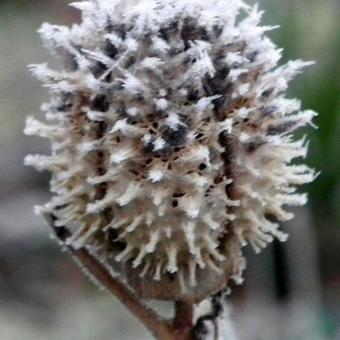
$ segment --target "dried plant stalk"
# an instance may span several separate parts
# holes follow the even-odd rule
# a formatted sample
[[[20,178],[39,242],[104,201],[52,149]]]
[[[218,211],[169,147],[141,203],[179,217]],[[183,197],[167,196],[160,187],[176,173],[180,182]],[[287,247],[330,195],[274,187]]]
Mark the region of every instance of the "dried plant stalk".
[[[46,64],[31,66],[32,71],[52,92],[52,102],[43,105],[48,125],[29,117],[25,133],[51,139],[52,151],[51,156],[29,155],[25,163],[52,172],[51,190],[54,194],[51,201],[36,211],[54,216],[53,226],[57,235],[67,230],[67,234],[63,240],[65,246],[107,286],[156,334],[157,326],[164,339],[180,333],[183,339],[197,333],[192,318],[193,305],[223,290],[230,279],[240,284],[245,263],[242,248],[249,243],[257,253],[275,238],[285,242],[287,235],[279,230],[279,222],[293,218],[293,214],[285,210],[284,205],[304,205],[308,199],[305,194],[296,193],[298,186],[313,181],[316,173],[304,164],[291,164],[294,159],[307,156],[306,139],[294,140],[293,131],[312,122],[315,113],[309,110],[301,111],[299,101],[285,96],[288,83],[311,62],[291,61],[279,67],[282,50],[277,48],[264,33],[276,27],[260,26],[261,12],[239,0],[228,1],[222,0],[88,0],[71,4],[82,11],[82,22],[70,28],[43,23],[40,33],[47,48],[60,58],[65,69],[53,72]],[[162,321],[136,301],[135,298],[176,301],[176,315],[171,325]]]

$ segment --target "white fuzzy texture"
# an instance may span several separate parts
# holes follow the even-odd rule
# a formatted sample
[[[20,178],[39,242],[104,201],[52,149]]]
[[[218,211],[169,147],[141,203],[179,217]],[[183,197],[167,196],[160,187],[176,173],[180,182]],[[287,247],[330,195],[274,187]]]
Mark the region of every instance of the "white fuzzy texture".
[[[70,28],[44,24],[40,30],[45,46],[62,59],[65,67],[61,72],[50,70],[46,64],[31,66],[32,72],[54,93],[52,102],[44,106],[49,126],[28,117],[25,133],[50,138],[52,145],[52,156],[27,156],[26,163],[52,172],[51,189],[55,195],[45,208],[56,216],[58,224],[77,226],[75,233],[69,241],[77,247],[85,246],[108,251],[108,257],[112,252],[116,261],[124,261],[141,270],[141,275],[160,280],[167,273],[178,274],[183,286],[197,285],[197,268],[208,268],[222,274],[228,268],[239,283],[244,265],[241,248],[249,242],[257,253],[276,237],[283,241],[287,238],[279,229],[278,221],[284,221],[294,217],[282,206],[306,204],[306,196],[296,193],[296,186],[313,181],[315,173],[305,165],[289,165],[293,159],[307,156],[306,140],[295,141],[291,133],[300,126],[312,125],[313,111],[300,111],[300,101],[284,97],[288,82],[308,64],[299,60],[277,67],[282,52],[263,34],[274,27],[263,27],[259,25],[262,13],[238,0],[146,0],[90,0],[73,3],[83,14],[83,22]],[[237,19],[241,11],[245,19]]]

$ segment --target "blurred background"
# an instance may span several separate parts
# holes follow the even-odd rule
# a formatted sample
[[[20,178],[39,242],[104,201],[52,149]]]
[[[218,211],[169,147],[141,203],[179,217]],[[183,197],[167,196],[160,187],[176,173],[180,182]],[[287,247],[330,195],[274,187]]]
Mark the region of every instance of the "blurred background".
[[[23,157],[28,153],[48,153],[48,143],[42,139],[23,136],[22,132],[28,113],[40,118],[39,108],[41,103],[48,100],[48,94],[28,72],[26,64],[50,61],[50,57],[42,47],[36,31],[43,21],[67,25],[79,19],[77,11],[67,6],[68,0],[0,0],[0,340],[77,340],[152,339],[141,325],[116,301],[89,282],[73,262],[49,236],[45,222],[33,214],[32,207],[48,200],[48,175],[23,166]],[[304,188],[311,194],[308,207],[296,209],[296,219],[282,227],[290,233],[289,241],[283,245],[275,243],[255,257],[249,249],[245,283],[242,287],[233,287],[230,302],[231,317],[240,340],[261,340],[340,339],[340,72],[340,0],[259,0],[260,6],[267,11],[263,21],[267,24],[280,24],[281,28],[270,33],[273,40],[284,49],[283,60],[299,58],[318,61],[315,67],[310,68],[291,85],[290,94],[301,98],[304,108],[310,108],[320,113],[316,120],[319,130],[307,130],[311,141],[308,163],[322,172],[316,182]]]

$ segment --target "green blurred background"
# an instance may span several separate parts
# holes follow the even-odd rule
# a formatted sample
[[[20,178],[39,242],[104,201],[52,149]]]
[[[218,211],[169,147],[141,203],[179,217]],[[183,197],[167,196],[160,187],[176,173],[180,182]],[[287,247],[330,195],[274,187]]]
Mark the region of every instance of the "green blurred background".
[[[33,114],[40,118],[39,108],[41,103],[48,100],[48,94],[27,71],[26,64],[52,61],[42,46],[36,31],[43,21],[67,25],[80,19],[77,11],[67,6],[68,0],[1,0],[0,5],[0,340],[34,340],[151,339],[147,332],[114,300],[88,282],[67,255],[61,252],[55,242],[50,240],[44,221],[33,215],[32,206],[48,199],[48,175],[23,167],[24,154],[49,152],[47,143],[37,138],[28,138],[22,135],[26,115]],[[284,246],[275,243],[257,257],[249,251],[245,286],[234,287],[230,300],[231,317],[240,340],[340,339],[340,95],[340,0],[260,0],[258,5],[265,10],[264,23],[282,26],[270,34],[274,41],[284,49],[283,60],[294,59],[316,60],[316,65],[310,68],[291,85],[290,94],[302,99],[303,107],[312,109],[320,113],[315,121],[320,129],[307,131],[311,142],[308,163],[322,172],[317,180],[305,188],[311,195],[308,207],[296,209],[296,219],[283,226],[292,236]]]

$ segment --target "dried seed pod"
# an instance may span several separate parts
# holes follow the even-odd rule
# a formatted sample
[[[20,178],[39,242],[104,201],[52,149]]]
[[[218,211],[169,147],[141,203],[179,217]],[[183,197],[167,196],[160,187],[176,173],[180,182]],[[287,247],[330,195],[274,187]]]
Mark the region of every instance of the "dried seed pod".
[[[27,156],[26,163],[52,172],[51,190],[54,194],[52,200],[40,209],[56,216],[56,226],[65,227],[72,233],[65,241],[75,247],[85,247],[117,271],[142,297],[177,300],[184,299],[199,300],[225,286],[230,276],[239,282],[245,264],[241,248],[249,242],[257,252],[275,238],[284,241],[287,236],[279,230],[277,221],[289,220],[293,215],[283,209],[283,205],[303,205],[307,196],[295,193],[297,185],[311,182],[316,174],[305,165],[290,165],[291,160],[306,155],[307,147],[304,139],[295,141],[290,133],[298,127],[310,124],[315,112],[301,111],[299,101],[285,98],[287,83],[308,64],[299,60],[277,67],[282,52],[263,34],[274,27],[259,26],[262,13],[238,0],[232,1],[215,0],[211,2],[196,0],[91,0],[73,3],[82,11],[82,23],[69,28],[44,24],[40,31],[45,45],[63,61],[64,71],[51,71],[46,64],[31,66],[33,72],[52,92],[52,102],[44,105],[48,125],[29,117],[25,133],[50,138],[53,152],[50,156]],[[237,19],[241,11],[244,19]]]

